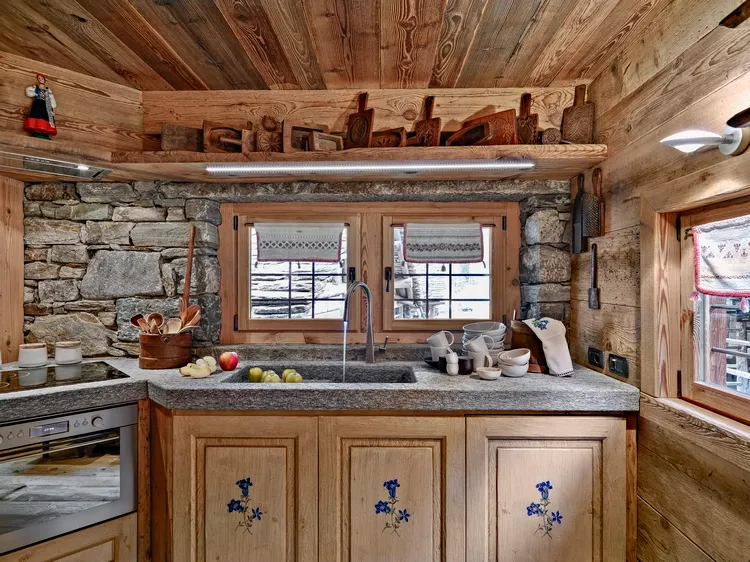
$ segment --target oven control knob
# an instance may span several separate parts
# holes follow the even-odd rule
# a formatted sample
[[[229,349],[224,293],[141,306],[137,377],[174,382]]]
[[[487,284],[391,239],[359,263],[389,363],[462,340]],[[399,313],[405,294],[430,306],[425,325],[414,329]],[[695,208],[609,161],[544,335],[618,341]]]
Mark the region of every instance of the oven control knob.
[[[94,427],[99,427],[103,425],[104,423],[102,418],[97,416],[92,419],[92,422],[91,422]]]

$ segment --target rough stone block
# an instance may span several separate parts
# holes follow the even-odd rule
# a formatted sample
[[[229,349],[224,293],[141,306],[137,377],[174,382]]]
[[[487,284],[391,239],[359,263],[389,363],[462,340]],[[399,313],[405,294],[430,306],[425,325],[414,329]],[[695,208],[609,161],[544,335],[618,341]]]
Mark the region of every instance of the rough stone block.
[[[94,203],[133,202],[141,197],[133,188],[130,184],[113,182],[114,183],[96,182],[82,182],[77,184],[78,194],[82,202]]]
[[[114,333],[106,329],[97,317],[85,312],[43,317],[36,318],[30,329],[32,338],[36,341],[51,344],[57,341],[80,340],[82,344],[82,352],[84,356],[95,356],[107,354],[109,343],[114,337]]]
[[[23,207],[24,217],[40,217],[42,216],[40,203],[36,202],[24,202]]]
[[[164,294],[160,273],[160,254],[148,252],[124,251],[103,251],[96,253],[90,262],[80,287],[82,296],[87,299],[105,299],[135,296],[160,296]]]
[[[60,219],[66,219],[82,221],[87,220],[109,220],[112,211],[110,206],[105,204],[87,203],[81,203],[81,204],[58,207],[55,212],[55,218]]]
[[[52,304],[48,303],[29,303],[24,305],[24,315],[31,316],[49,315],[53,313],[53,309]]]
[[[88,260],[88,256],[87,247],[83,245],[78,244],[74,245],[61,245],[53,246],[51,252],[51,261],[58,263],[75,264],[85,264]]]
[[[520,254],[520,272],[519,276],[521,284],[564,283],[570,281],[571,275],[571,260],[568,251],[544,245],[524,246]]]
[[[37,293],[35,289],[30,287],[24,287],[24,304],[29,303],[35,302]]]
[[[185,205],[185,215],[188,219],[208,222],[218,226],[221,224],[220,202],[206,199],[188,199]]]
[[[59,275],[60,279],[81,279],[85,276],[86,268],[80,265],[65,265],[60,268]]]
[[[97,316],[104,326],[108,328],[117,328],[116,321],[116,312],[101,312],[97,314]]]
[[[521,302],[535,303],[546,302],[570,302],[570,286],[553,283],[549,284],[535,285],[525,285],[521,286]]]
[[[48,261],[50,256],[50,248],[25,248],[24,253],[24,262],[39,261]]]
[[[52,279],[57,279],[59,271],[59,266],[43,262],[32,262],[24,264],[24,278],[33,280]]]
[[[63,280],[47,280],[39,282],[38,290],[39,300],[42,302],[48,302],[59,303],[73,301],[79,298],[79,293],[77,281],[70,279]]]
[[[115,312],[115,302],[110,300],[97,301],[87,300],[78,301],[67,303],[64,306],[66,312],[88,312],[92,313],[109,312]]]
[[[167,215],[166,220],[169,222],[177,222],[186,220],[185,213],[184,209],[180,207],[167,207]]]
[[[196,246],[208,246],[218,248],[219,237],[217,226],[203,222],[184,223],[168,222],[161,223],[147,223],[137,224],[130,233],[130,238],[134,246],[186,247],[189,243],[191,224],[196,226],[196,235],[195,240]]]
[[[217,257],[201,256],[194,256],[193,269],[191,277],[191,294],[218,293],[220,285],[220,269]],[[184,281],[187,262],[187,259],[180,258],[174,260],[168,265],[174,272],[176,276],[175,281],[176,290],[177,294],[183,294]]]
[[[25,198],[31,201],[45,201],[72,200],[76,200],[75,184],[66,182],[48,182],[44,183],[32,184],[25,187]]]
[[[164,208],[150,207],[116,207],[111,220],[118,222],[155,222],[164,221],[166,214]]]
[[[129,234],[135,225],[131,222],[123,222],[119,223],[111,222],[92,222],[88,221],[81,233],[81,238],[84,243],[93,244],[130,244],[130,239]]]
[[[24,243],[27,245],[43,245],[74,244],[80,241],[80,232],[82,228],[81,224],[74,222],[62,220],[51,220],[35,218],[26,218],[24,221]]]
[[[556,209],[542,209],[529,216],[524,227],[524,235],[525,243],[529,245],[540,244],[558,244],[563,242],[565,227],[565,223],[559,219],[559,215]]]

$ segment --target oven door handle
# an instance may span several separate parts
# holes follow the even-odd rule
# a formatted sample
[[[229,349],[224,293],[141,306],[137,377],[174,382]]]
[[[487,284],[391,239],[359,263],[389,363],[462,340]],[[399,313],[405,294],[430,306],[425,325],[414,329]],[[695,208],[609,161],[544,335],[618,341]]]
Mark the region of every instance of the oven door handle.
[[[36,451],[32,453],[20,453],[13,454],[11,450],[5,453],[0,453],[0,462],[20,460],[32,458],[41,456],[45,454],[55,453],[78,448],[93,445],[117,441],[121,438],[119,435],[109,437],[79,442],[64,446],[55,448],[50,448],[46,450]]]

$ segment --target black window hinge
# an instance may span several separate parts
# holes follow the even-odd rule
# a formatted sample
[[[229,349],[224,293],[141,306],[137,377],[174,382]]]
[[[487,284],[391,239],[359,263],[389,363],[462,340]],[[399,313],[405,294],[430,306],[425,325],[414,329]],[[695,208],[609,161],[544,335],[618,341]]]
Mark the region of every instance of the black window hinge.
[[[502,216],[502,230],[505,231],[507,230],[507,218],[506,216]]]
[[[238,319],[238,315],[235,314],[233,320],[233,322],[234,330],[237,331],[239,330]]]
[[[349,267],[348,270],[348,281],[352,283],[356,281],[356,268],[354,267]]]
[[[677,370],[677,396],[678,398],[682,398],[682,374],[681,370]]]
[[[682,232],[681,223],[681,216],[678,214],[676,218],[676,235],[678,242],[681,242],[681,230]]]
[[[233,219],[233,228],[235,231],[238,230],[238,226],[239,218],[238,216],[234,216]]]

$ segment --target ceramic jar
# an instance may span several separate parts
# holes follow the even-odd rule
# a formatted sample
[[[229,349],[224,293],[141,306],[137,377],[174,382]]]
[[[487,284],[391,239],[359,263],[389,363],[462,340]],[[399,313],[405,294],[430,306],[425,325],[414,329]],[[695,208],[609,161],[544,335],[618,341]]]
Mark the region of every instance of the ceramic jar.
[[[25,368],[34,367],[38,367],[46,365],[48,356],[46,344],[42,343],[35,343],[31,344],[22,344],[19,346],[18,363],[19,367]]]
[[[80,363],[82,360],[82,356],[81,341],[64,341],[62,342],[57,342],[55,349],[55,362],[62,365]]]

